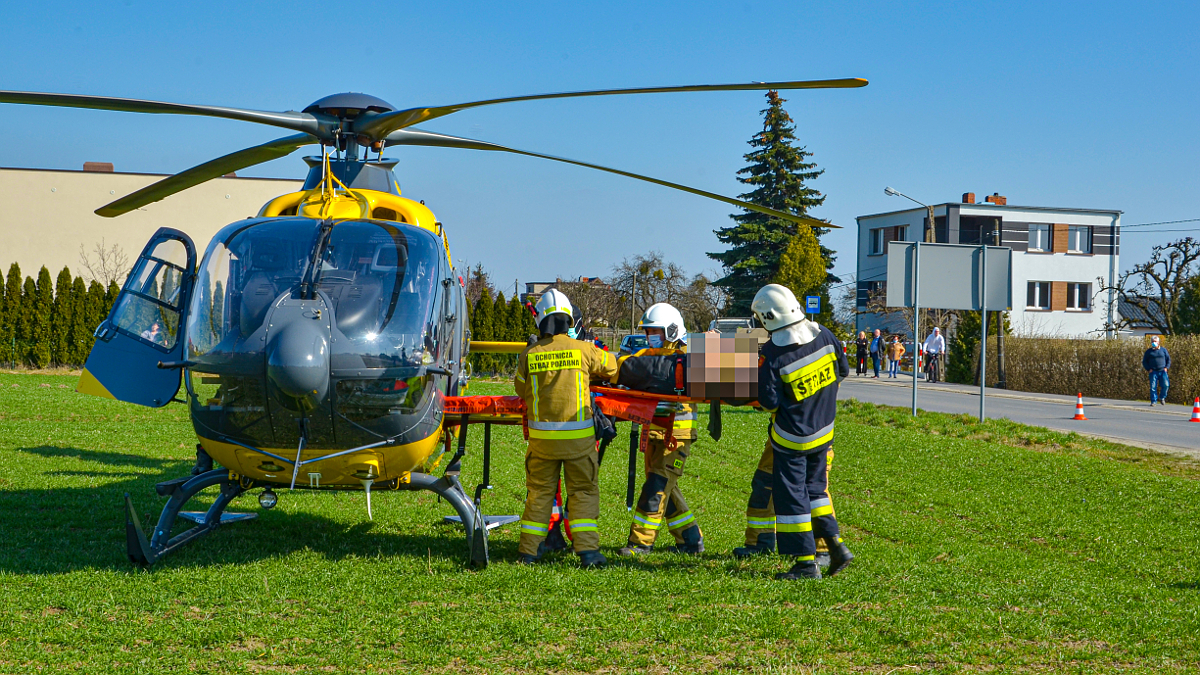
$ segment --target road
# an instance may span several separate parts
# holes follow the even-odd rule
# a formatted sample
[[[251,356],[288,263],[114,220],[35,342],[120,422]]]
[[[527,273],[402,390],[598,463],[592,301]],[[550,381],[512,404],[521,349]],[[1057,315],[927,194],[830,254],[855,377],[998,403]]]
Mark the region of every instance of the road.
[[[1192,408],[1176,405],[1150,407],[1147,402],[1084,398],[1086,421],[1073,421],[1076,399],[1068,396],[1019,392],[989,388],[986,392],[985,413],[988,418],[1003,417],[1017,422],[1106,439],[1130,445],[1200,458],[1200,423],[1189,423]],[[839,388],[839,399],[853,398],[866,402],[910,408],[912,399],[911,377],[902,375],[900,379],[872,379],[851,374]],[[918,386],[918,409],[930,411],[979,415],[979,387],[941,383],[929,384],[921,381]]]

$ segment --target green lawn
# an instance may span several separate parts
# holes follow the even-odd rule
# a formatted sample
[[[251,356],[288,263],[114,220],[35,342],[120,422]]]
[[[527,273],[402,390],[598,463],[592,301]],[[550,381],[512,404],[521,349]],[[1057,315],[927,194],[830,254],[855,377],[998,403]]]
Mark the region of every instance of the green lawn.
[[[979,426],[969,417],[928,414],[914,422],[903,411],[846,403],[839,424],[831,489],[847,542],[859,558],[843,575],[820,582],[778,583],[771,577],[787,565],[778,557],[735,563],[728,551],[741,542],[747,485],[762,445],[766,416],[746,410],[726,410],[723,441],[698,441],[682,486],[705,531],[708,552],[700,559],[658,553],[585,573],[568,554],[533,569],[514,565],[517,530],[510,524],[492,535],[493,564],[484,572],[469,570],[462,533],[437,523],[450,509],[425,493],[375,493],[375,522],[367,521],[363,494],[280,493],[279,506],[253,522],[231,525],[141,573],[125,562],[122,494],[155,519],[162,504],[152,485],[190,470],[194,441],[184,406],[149,410],[75,394],[71,376],[0,375],[0,673],[49,672],[592,672],[734,671],[815,673],[1018,672],[1179,672],[1200,670],[1200,538],[1195,529],[1200,493],[1198,468],[1137,450],[992,420]],[[496,430],[492,490],[483,500],[489,513],[519,513],[523,496],[520,430]],[[601,543],[610,554],[625,541],[625,452],[614,447],[602,469]],[[464,484],[478,482],[479,452],[466,461]],[[259,510],[255,496],[246,496],[232,510]],[[508,386],[480,383],[475,393],[502,393]]]

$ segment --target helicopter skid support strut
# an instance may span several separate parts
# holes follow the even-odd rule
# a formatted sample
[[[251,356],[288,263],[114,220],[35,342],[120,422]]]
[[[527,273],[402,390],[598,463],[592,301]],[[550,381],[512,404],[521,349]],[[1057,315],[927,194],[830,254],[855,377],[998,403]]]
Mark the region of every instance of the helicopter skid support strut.
[[[411,473],[408,481],[398,484],[397,489],[414,491],[425,490],[433,492],[448,502],[458,514],[458,521],[463,524],[470,553],[470,562],[472,566],[481,569],[486,567],[489,562],[487,540],[489,528],[483,515],[466,493],[456,475],[451,474],[438,477],[421,473]]]
[[[233,499],[242,494],[246,489],[236,480],[231,480],[229,471],[225,469],[215,469],[197,475],[159,483],[156,488],[160,495],[169,497],[156,526],[148,538],[142,527],[140,514],[135,509],[129,494],[125,493],[125,504],[127,551],[130,561],[141,567],[152,566],[158,559],[211,532],[224,523],[235,522],[255,518],[257,514],[242,514],[224,513],[225,509]],[[221,491],[206,512],[181,512],[182,507],[194,496],[204,490],[219,485]],[[191,528],[173,537],[170,534],[176,519],[181,517],[197,524]]]

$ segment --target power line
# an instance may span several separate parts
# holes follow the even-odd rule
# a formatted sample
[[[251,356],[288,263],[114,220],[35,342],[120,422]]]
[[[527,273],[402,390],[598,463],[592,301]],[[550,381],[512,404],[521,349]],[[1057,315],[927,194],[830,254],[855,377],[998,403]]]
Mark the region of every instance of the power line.
[[[1127,233],[1130,234],[1158,233],[1161,232],[1193,232],[1200,230],[1199,226],[1194,228],[1173,229],[1153,230],[1144,230]]]
[[[1122,225],[1120,229],[1154,226],[1186,223],[1193,222],[1200,222],[1200,218],[1192,218],[1194,219],[1189,219],[1170,221],[1166,221],[1146,223],[1127,225]],[[1172,230],[1163,230],[1166,231],[1174,231]]]

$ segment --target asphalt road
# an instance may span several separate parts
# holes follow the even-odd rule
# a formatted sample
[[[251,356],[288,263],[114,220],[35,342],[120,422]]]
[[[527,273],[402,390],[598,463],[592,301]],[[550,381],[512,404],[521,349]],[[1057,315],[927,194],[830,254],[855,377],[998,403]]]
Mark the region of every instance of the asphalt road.
[[[1009,391],[989,388],[986,392],[985,415],[989,418],[1007,418],[1017,422],[1117,441],[1125,444],[1200,458],[1200,423],[1189,423],[1192,408],[1176,405],[1150,407],[1147,402],[1084,398],[1086,421],[1074,421],[1075,397]],[[872,379],[851,374],[839,388],[839,399],[855,398],[861,401],[909,408],[912,400],[911,377],[902,375],[899,379]],[[979,387],[941,383],[929,385],[922,380],[918,385],[918,409],[930,411],[979,415]]]

